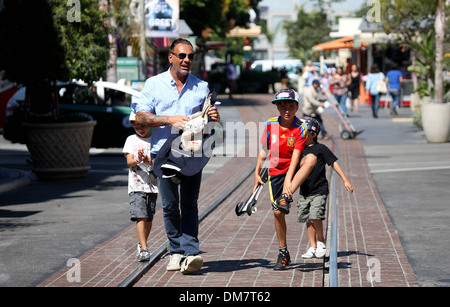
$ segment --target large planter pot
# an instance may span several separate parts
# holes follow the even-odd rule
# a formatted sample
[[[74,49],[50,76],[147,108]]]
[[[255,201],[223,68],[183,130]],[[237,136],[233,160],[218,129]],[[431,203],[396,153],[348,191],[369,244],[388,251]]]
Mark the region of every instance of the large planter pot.
[[[421,107],[422,119],[422,123],[424,131],[426,138],[429,143],[441,143],[448,142],[450,138],[450,104],[446,103],[423,103]]]
[[[27,132],[27,136],[26,144],[31,156],[34,167],[33,171],[39,179],[54,179],[77,178],[86,176],[90,168],[88,163],[89,159],[89,151],[91,143],[93,131],[96,121],[88,121],[84,122],[62,123],[44,123],[34,124],[28,123],[24,124]]]

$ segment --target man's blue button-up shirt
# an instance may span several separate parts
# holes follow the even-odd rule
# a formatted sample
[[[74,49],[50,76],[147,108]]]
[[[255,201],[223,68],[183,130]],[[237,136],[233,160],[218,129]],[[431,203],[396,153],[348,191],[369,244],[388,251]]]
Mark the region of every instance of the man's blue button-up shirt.
[[[197,112],[202,110],[203,104],[209,93],[208,83],[199,79],[190,73],[188,76],[186,82],[180,94],[178,92],[175,81],[170,73],[170,67],[167,71],[147,79],[143,88],[141,91],[142,95],[139,100],[131,105],[132,108],[135,113],[142,112],[148,112],[160,116],[173,116],[180,115],[189,116]],[[167,126],[152,127],[151,147],[151,153],[156,154],[164,143],[170,137],[172,126]]]

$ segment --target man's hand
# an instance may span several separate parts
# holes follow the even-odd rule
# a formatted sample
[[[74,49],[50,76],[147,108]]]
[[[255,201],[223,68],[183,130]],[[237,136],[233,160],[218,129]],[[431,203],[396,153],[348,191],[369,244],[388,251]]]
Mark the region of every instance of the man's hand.
[[[212,106],[209,110],[207,114],[213,121],[217,121],[221,118],[220,117],[219,113],[216,107]]]
[[[178,116],[169,116],[168,119],[168,124],[179,129],[183,129],[185,128],[185,124],[190,120],[189,117],[180,115],[176,115]]]

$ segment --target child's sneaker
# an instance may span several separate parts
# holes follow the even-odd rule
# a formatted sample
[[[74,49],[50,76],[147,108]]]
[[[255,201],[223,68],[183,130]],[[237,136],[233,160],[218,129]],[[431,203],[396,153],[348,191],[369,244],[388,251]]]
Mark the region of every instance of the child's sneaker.
[[[284,213],[287,214],[289,214],[289,210],[292,202],[292,197],[286,194],[282,194],[272,205],[274,209],[279,210]]]
[[[277,261],[274,267],[274,270],[286,270],[287,265],[291,264],[290,255],[288,251],[285,252],[280,252],[278,255]]]
[[[142,262],[143,261],[149,261],[150,257],[150,255],[147,249],[142,249],[140,252],[139,257],[138,255],[138,260]]]
[[[137,243],[137,250],[136,257],[138,260],[141,251],[141,247],[140,243]]]
[[[326,253],[326,247],[324,243],[319,241],[317,243],[317,247],[315,253],[315,257],[318,258],[323,258]]]
[[[302,258],[306,259],[310,259],[314,257],[315,257],[316,248],[310,247],[307,252],[301,255]]]

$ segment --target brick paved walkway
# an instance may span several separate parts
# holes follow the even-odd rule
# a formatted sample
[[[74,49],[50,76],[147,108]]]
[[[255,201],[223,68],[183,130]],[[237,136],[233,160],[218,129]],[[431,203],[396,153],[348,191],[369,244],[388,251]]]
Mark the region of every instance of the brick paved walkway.
[[[394,227],[373,181],[368,167],[362,142],[358,139],[344,140],[337,138],[339,162],[355,188],[355,193],[349,194],[345,189],[340,178],[337,179],[338,225],[338,276],[339,286],[365,287],[370,286],[418,286],[414,273],[406,257],[397,232]],[[331,131],[335,136],[339,136],[338,126],[335,120],[327,116],[326,120]]]
[[[289,270],[280,272],[272,269],[276,259],[278,246],[275,234],[267,187],[259,198],[259,209],[256,215],[237,217],[234,212],[235,204],[247,197],[254,179],[250,176],[214,211],[204,219],[199,228],[200,246],[204,260],[204,267],[196,274],[185,276],[178,272],[166,272],[167,258],[159,262],[134,286],[187,286],[192,287],[215,286],[282,286],[297,287],[310,286],[323,287],[324,260],[303,260],[300,256],[309,247],[305,226],[295,221],[297,210],[294,204],[287,218],[288,230],[288,242],[292,263]],[[332,117],[324,115],[327,129],[336,136],[336,143],[339,153],[339,162],[355,187],[355,193],[347,194],[339,177],[337,183],[338,219],[338,272],[339,286],[418,286],[413,273],[407,260],[396,231],[379,196],[368,169],[362,144],[358,139],[342,140],[338,137],[338,124]],[[135,260],[136,237],[134,224],[80,257],[80,282],[69,282],[67,276],[71,276],[70,267],[63,268],[42,282],[39,286],[117,286],[140,264]],[[235,157],[203,181],[199,201],[199,214],[221,195],[226,192],[237,179],[252,170],[257,160],[253,157],[241,158]],[[275,114],[275,108],[269,102],[271,95],[255,95],[252,105],[243,100],[235,102],[244,122],[249,121],[261,121]],[[149,247],[152,253],[166,241],[161,210],[158,210],[154,220]],[[366,277],[371,263],[372,283]],[[331,146],[331,140],[325,144]]]

